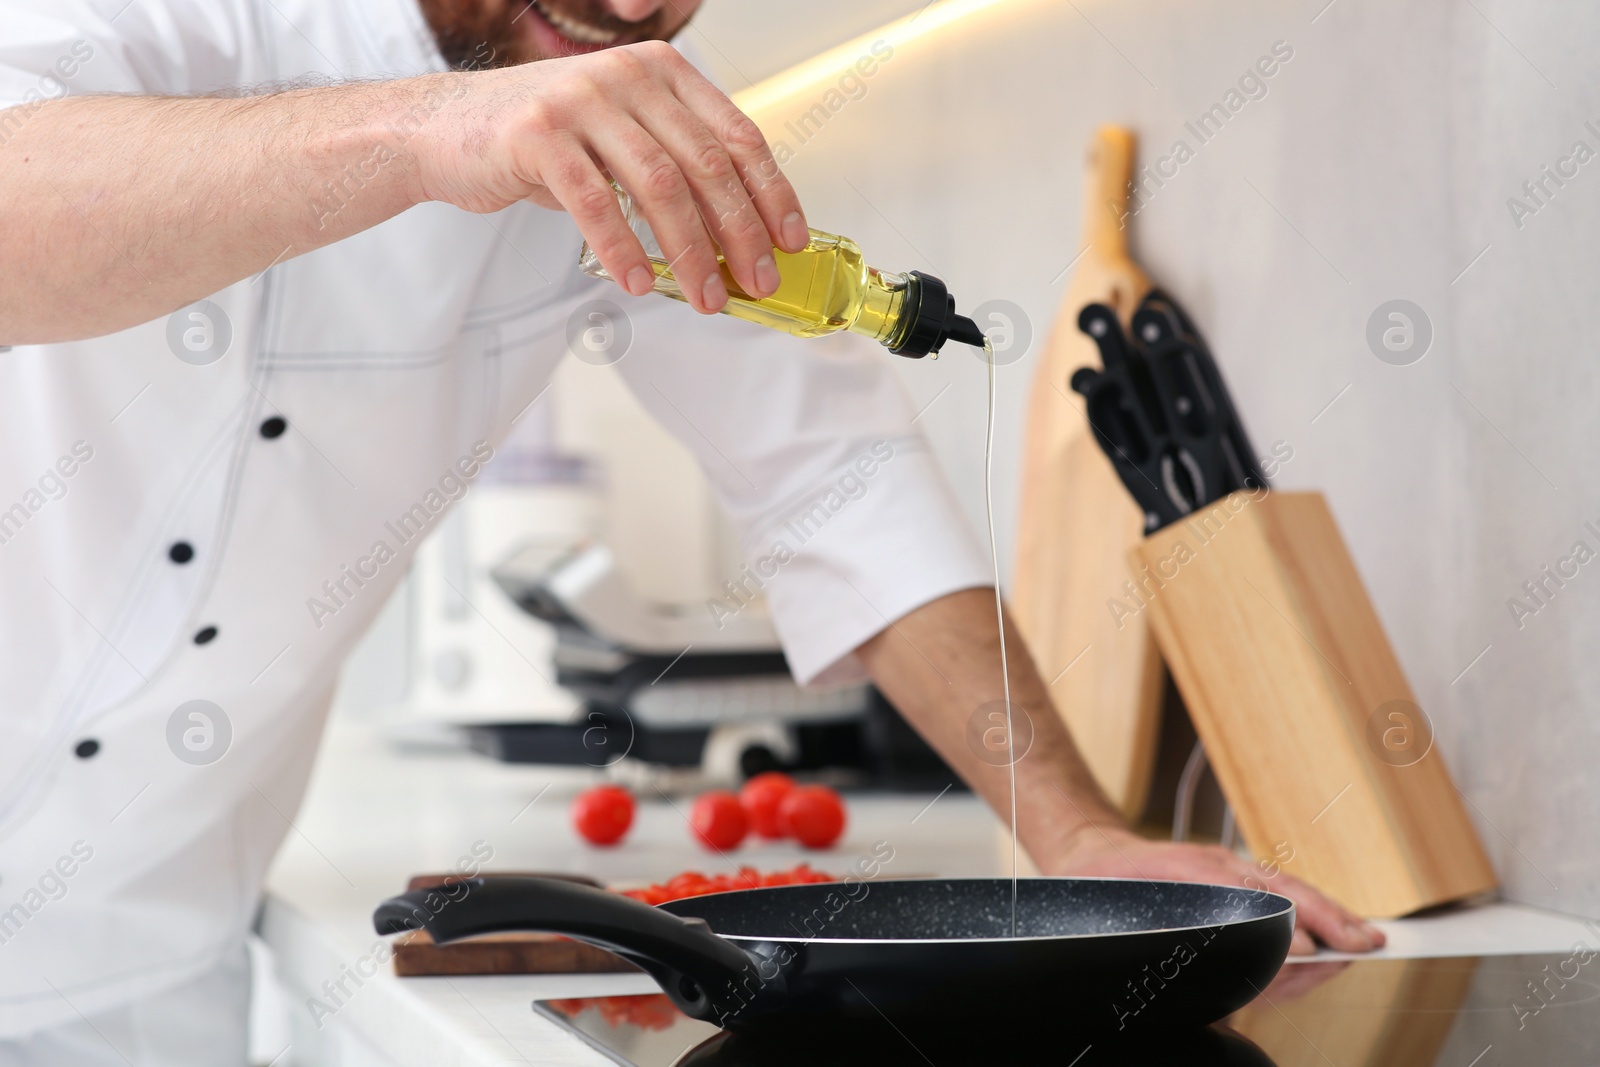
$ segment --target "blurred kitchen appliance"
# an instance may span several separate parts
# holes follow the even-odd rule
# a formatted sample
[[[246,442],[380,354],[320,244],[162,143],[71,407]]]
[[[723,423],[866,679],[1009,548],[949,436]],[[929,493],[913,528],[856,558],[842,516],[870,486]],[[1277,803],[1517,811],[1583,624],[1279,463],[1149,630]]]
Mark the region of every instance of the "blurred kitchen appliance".
[[[507,456],[502,452],[454,509],[447,513],[416,553],[406,591],[410,617],[408,690],[401,706],[394,710],[394,728],[404,735],[438,736],[441,727],[507,720],[560,720],[570,716],[576,699],[557,684],[551,662],[556,637],[549,626],[525,614],[491,578],[492,564],[514,551],[555,553],[596,528],[601,502],[596,491],[574,479],[517,483],[491,480],[487,472]]]
[[[841,783],[939,790],[958,779],[875,690],[862,686],[830,693],[796,687],[760,600],[714,618],[695,592],[731,563],[720,557],[712,503],[693,466],[630,400],[610,369],[574,361],[557,375],[563,407],[537,401],[526,407],[479,476],[418,548],[406,590],[409,676],[406,696],[390,710],[388,730],[400,744],[469,744],[495,758],[606,767],[628,757],[632,774],[663,767],[726,781],[767,769],[817,770]],[[560,411],[581,427],[609,426],[600,439],[557,432]]]
[[[553,628],[556,683],[577,697],[577,707],[557,721],[478,722],[467,730],[475,750],[505,761],[608,766],[624,758],[671,767],[701,766],[711,777],[730,780],[769,770],[845,769],[859,772],[874,784],[910,788],[948,785],[956,777],[870,685],[827,691],[803,689],[794,682],[772,626],[758,602],[716,618],[702,605],[666,606],[649,603],[630,587],[606,544],[586,540],[554,556],[536,547],[511,555],[492,570],[494,582],[523,612]]]

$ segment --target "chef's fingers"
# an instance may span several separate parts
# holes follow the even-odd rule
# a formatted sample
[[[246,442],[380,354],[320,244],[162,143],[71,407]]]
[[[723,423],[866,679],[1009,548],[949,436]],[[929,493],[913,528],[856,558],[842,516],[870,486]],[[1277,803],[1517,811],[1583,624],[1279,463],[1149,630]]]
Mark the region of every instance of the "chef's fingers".
[[[554,135],[539,162],[539,179],[574,220],[609,275],[633,295],[642,295],[652,288],[654,277],[642,245],[627,223],[613,190],[589,154],[573,136]]]
[[[687,177],[667,147],[628,114],[624,113],[592,126],[588,137],[595,153],[633,199],[638,210],[644,215],[686,300],[701,313],[717,312],[725,305],[728,293],[720,272],[715,245]]]
[[[1312,939],[1298,924],[1292,934],[1291,943],[1288,954],[1292,956],[1306,956],[1315,954],[1316,947]]]
[[[807,245],[809,233],[798,195],[783,173],[759,127],[701,74],[685,61],[671,69],[678,97],[700,117],[727,150],[775,245],[786,252],[799,252]]]
[[[1297,930],[1302,929],[1330,948],[1345,952],[1367,952],[1380,947],[1386,942],[1386,936],[1376,927],[1363,921],[1307,884],[1283,873],[1283,884],[1273,887],[1295,901],[1298,915]]]
[[[639,114],[640,122],[665,148],[683,170],[705,222],[722,251],[735,282],[748,293],[760,297],[770,296],[781,282],[773,253],[775,240],[755,206],[729,150],[706,123],[674,96]]]

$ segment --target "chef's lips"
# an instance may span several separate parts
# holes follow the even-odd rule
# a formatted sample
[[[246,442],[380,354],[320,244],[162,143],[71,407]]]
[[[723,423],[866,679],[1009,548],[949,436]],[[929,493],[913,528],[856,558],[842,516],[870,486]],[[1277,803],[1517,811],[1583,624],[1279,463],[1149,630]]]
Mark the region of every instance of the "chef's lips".
[[[529,0],[528,6],[567,38],[581,44],[622,45],[673,37],[682,27],[697,4],[668,1],[644,19],[633,21],[618,17],[603,0]],[[512,6],[522,6],[520,1]]]
[[[573,53],[652,40],[669,40],[683,28],[694,6],[681,0],[665,4],[650,16],[636,22],[619,18],[600,0],[423,0],[420,5],[445,59],[456,70],[511,66]],[[531,38],[556,37],[570,46],[554,50],[534,44]],[[548,34],[530,33],[530,19],[538,19]]]

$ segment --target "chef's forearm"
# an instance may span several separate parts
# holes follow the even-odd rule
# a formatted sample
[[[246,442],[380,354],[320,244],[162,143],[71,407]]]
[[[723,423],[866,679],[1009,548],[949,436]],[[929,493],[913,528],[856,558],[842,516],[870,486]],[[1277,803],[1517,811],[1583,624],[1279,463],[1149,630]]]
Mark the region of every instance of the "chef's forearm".
[[[0,288],[0,344],[47,343],[97,336],[153,319],[287,259],[359,232],[404,210],[419,200],[415,168],[405,149],[419,122],[426,123],[444,75],[393,82],[319,88],[237,99],[110,96],[76,98],[0,111],[0,201],[8,218],[0,231],[0,261],[7,263],[7,284]]]
[[[969,741],[969,722],[979,710],[1004,712],[1004,700],[993,589],[972,589],[945,596],[907,614],[857,650],[877,685],[958,773],[1006,820],[1010,812],[1010,776],[1003,755]],[[1032,725],[1032,744],[1017,765],[1018,839],[1045,874],[1061,870],[1080,833],[1095,833],[1093,827],[1122,829],[1124,822],[1094,780],[1073,743],[1021,638],[1007,619],[1007,651],[1013,707],[1025,710]],[[1016,727],[1019,746],[1027,727]]]

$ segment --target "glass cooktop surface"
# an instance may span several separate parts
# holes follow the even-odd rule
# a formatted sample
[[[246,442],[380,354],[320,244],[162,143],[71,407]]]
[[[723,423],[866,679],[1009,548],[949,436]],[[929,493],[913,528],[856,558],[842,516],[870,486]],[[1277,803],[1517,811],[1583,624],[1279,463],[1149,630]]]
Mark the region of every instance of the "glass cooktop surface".
[[[1107,1004],[1062,1004],[1060,1019],[1010,1018],[1003,1004],[974,1003],[972,1017],[934,1032],[910,1020],[879,1016],[845,1024],[809,1024],[780,1031],[733,1034],[683,1015],[661,994],[536,1002],[534,1007],[613,1060],[629,1067],[770,1067],[867,1064],[936,1067],[1045,1063],[1074,1067],[1144,1063],[1268,1067],[1499,1067],[1514,1065],[1590,1067],[1600,1063],[1600,958],[1582,947],[1566,955],[1290,963],[1255,1000],[1216,1026],[1183,1033],[1138,1033],[1137,1021],[1090,1039],[1071,1037],[1074,1014],[1118,1010]]]

